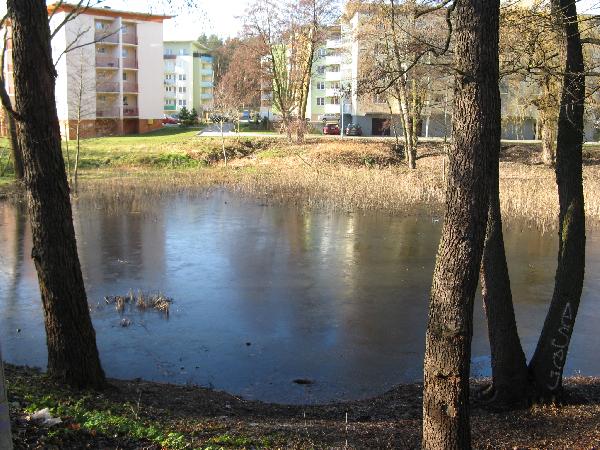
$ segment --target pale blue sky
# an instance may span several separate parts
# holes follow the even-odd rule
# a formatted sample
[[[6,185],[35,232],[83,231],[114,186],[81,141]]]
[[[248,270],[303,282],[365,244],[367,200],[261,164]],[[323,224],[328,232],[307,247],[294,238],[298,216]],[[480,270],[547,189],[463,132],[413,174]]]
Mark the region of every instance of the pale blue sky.
[[[222,37],[235,36],[241,31],[241,24],[237,16],[242,15],[250,2],[255,0],[192,0],[200,7],[195,9],[173,7],[168,5],[182,5],[188,0],[103,0],[101,4],[117,9],[145,12],[162,13],[177,15],[174,19],[165,22],[164,31],[164,39],[194,39],[203,33],[210,34],[214,33]],[[600,0],[579,0],[578,5],[578,13],[600,14]],[[0,14],[6,10],[6,0],[0,0]],[[52,3],[56,0],[48,0],[47,3]]]

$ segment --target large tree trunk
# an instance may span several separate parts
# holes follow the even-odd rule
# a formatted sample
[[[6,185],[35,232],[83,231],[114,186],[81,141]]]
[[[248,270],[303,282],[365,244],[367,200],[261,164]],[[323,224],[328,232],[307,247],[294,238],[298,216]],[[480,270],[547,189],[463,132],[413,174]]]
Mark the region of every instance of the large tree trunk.
[[[0,449],[5,450],[10,450],[13,448],[12,444],[11,425],[9,415],[9,410],[3,366],[2,354],[0,348]]]
[[[519,339],[514,311],[503,237],[499,192],[499,153],[493,153],[490,165],[490,195],[486,236],[480,276],[482,294],[486,315],[491,353],[492,383],[484,393],[484,398],[492,402],[496,407],[505,408],[519,405],[526,401],[526,395],[528,384],[528,375],[526,359]]]
[[[499,1],[465,0],[455,3],[456,30],[454,51],[456,70],[453,124],[453,140],[450,154],[448,182],[446,196],[446,213],[433,278],[427,330],[424,370],[423,423],[423,449],[470,449],[469,400],[469,383],[474,295],[476,291],[485,238],[489,193],[489,159],[497,154],[500,143],[500,106],[498,44],[499,20]]]
[[[7,5],[9,17],[13,27],[15,102],[18,121],[18,137],[23,156],[25,175],[24,182],[28,192],[28,208],[31,225],[33,242],[32,256],[37,271],[43,306],[48,349],[48,370],[49,374],[73,386],[101,388],[105,381],[97,350],[94,330],[91,322],[77,250],[64,162],[61,151],[61,139],[55,101],[55,72],[51,55],[50,36],[46,5],[43,0],[8,0]]]
[[[544,399],[551,399],[561,393],[563,370],[578,309],[583,285],[585,266],[585,222],[582,171],[582,147],[585,89],[584,62],[577,18],[576,3],[572,0],[552,0],[552,11],[561,27],[566,50],[566,65],[563,80],[562,96],[558,123],[556,173],[559,199],[559,248],[554,293],[539,341],[529,367],[531,375],[535,383],[536,393]]]

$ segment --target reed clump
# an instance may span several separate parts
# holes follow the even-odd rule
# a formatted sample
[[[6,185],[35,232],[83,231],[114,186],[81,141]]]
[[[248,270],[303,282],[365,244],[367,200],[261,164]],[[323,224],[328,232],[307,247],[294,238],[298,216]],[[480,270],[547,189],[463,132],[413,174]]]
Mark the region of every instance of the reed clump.
[[[131,202],[134,211],[145,198],[167,196],[174,193],[203,194],[215,189],[228,189],[240,195],[258,199],[266,204],[290,204],[307,208],[321,208],[344,211],[377,210],[402,214],[414,208],[427,209],[437,214],[443,211],[448,164],[448,158],[441,143],[425,143],[420,145],[416,171],[409,169],[393,151],[393,141],[348,140],[342,141],[315,139],[301,145],[289,144],[283,139],[271,139],[268,143],[262,138],[247,155],[230,160],[228,166],[216,161],[212,165],[189,169],[160,169],[135,168],[127,171],[110,169],[84,172],[80,192],[96,198],[109,197]],[[539,164],[540,145],[504,146],[500,166],[500,199],[505,222],[524,224],[545,231],[554,231],[557,225],[558,200],[554,169]],[[595,226],[600,222],[600,200],[596,194],[600,186],[600,148],[585,146],[584,187],[588,225]]]
[[[110,304],[114,305],[116,310],[121,314],[125,312],[127,306],[134,307],[139,311],[154,310],[163,314],[168,317],[170,312],[170,307],[174,300],[159,292],[157,293],[145,293],[141,290],[139,290],[135,293],[131,288],[127,295],[107,296],[104,299],[106,304]]]

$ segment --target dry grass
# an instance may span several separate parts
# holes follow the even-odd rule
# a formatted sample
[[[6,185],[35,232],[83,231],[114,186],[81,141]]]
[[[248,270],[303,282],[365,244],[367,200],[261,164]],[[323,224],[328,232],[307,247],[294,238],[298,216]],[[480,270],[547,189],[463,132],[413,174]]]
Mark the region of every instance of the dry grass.
[[[445,197],[445,170],[447,158],[443,155],[441,144],[423,144],[421,148],[416,170],[409,170],[392,151],[390,143],[359,141],[316,141],[301,145],[289,145],[281,140],[274,140],[269,146],[263,140],[242,156],[232,160],[226,168],[220,161],[206,167],[188,169],[153,169],[134,167],[124,170],[109,169],[84,172],[83,195],[118,196],[122,199],[124,193],[139,199],[148,195],[156,195],[224,187],[244,196],[249,196],[268,203],[287,203],[309,208],[323,208],[343,211],[358,210],[383,210],[394,213],[416,208],[441,214]],[[557,192],[553,169],[538,164],[539,146],[527,145],[505,149],[501,164],[501,204],[506,223],[524,224],[545,231],[555,230],[558,207]],[[588,221],[592,227],[600,222],[600,200],[594,194],[600,186],[600,165],[594,164],[597,151],[586,149],[588,163],[584,169],[584,186]]]
[[[170,306],[173,300],[159,292],[152,294],[145,293],[139,289],[135,294],[133,290],[130,290],[128,294],[124,296],[106,296],[104,299],[106,304],[114,304],[117,311],[121,314],[125,312],[127,305],[134,306],[140,311],[155,310],[169,317]]]

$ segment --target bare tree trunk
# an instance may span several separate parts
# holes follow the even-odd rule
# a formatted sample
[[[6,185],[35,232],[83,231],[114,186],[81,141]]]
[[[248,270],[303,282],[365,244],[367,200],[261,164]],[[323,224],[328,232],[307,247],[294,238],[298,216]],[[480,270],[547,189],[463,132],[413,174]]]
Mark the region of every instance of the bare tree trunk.
[[[224,159],[225,166],[227,166],[228,160],[227,161],[227,156],[225,148],[224,128],[224,121],[221,121],[221,129],[222,147],[222,151]]]
[[[559,200],[559,249],[554,292],[539,341],[529,367],[531,375],[534,380],[536,393],[544,399],[551,399],[561,394],[563,371],[579,305],[583,286],[585,267],[585,223],[582,169],[582,157],[585,86],[585,72],[582,48],[577,18],[576,4],[574,0],[551,0],[552,11],[561,27],[566,51],[566,63],[558,124],[556,172]]]
[[[499,152],[501,146],[497,146],[490,162],[490,194],[486,237],[480,276],[482,294],[486,315],[491,353],[492,383],[483,394],[484,398],[492,402],[495,406],[503,409],[519,405],[525,401],[528,384],[528,375],[526,359],[519,339],[514,310],[504,244],[499,194]]]
[[[70,186],[72,186],[73,182],[70,164],[71,164],[70,158],[69,139],[68,121],[65,121],[64,126],[65,145],[66,155],[66,161],[67,177],[69,185]]]
[[[499,0],[465,0],[455,3],[455,63],[456,69],[453,124],[453,140],[450,155],[446,202],[446,213],[433,277],[426,340],[424,369],[423,424],[423,448],[432,450],[447,449],[463,450],[471,448],[469,416],[469,385],[471,346],[473,326],[473,305],[484,246],[489,198],[489,159],[500,150],[500,106],[498,44],[499,22]]]
[[[416,169],[416,150],[413,146],[414,142],[413,131],[414,131],[413,127],[412,116],[410,110],[410,106],[407,92],[406,81],[402,76],[398,83],[397,93],[400,104],[401,113],[403,117],[403,123],[405,142],[405,156],[408,166],[412,169]]]
[[[1,349],[0,350],[0,449],[5,450],[12,450],[13,446],[12,444],[11,425],[10,421],[8,400],[6,390],[6,385],[3,367],[3,363]]]
[[[7,125],[10,143],[12,160],[14,169],[15,176],[15,180],[22,181],[24,177],[23,159],[22,154],[17,136],[17,130],[15,120],[13,116],[5,109],[5,115],[7,119]]]
[[[80,126],[81,120],[78,116],[76,127],[76,153],[73,174],[73,180],[74,192],[77,196],[78,190],[78,171],[80,155]]]
[[[37,271],[43,306],[48,349],[48,374],[75,387],[102,388],[106,383],[100,363],[77,251],[68,186],[61,149],[61,139],[55,99],[55,71],[51,55],[50,34],[46,5],[43,0],[8,0],[7,8],[13,31],[14,79],[19,142],[22,150],[25,173],[25,183],[28,193],[28,206],[33,242],[32,256]]]

